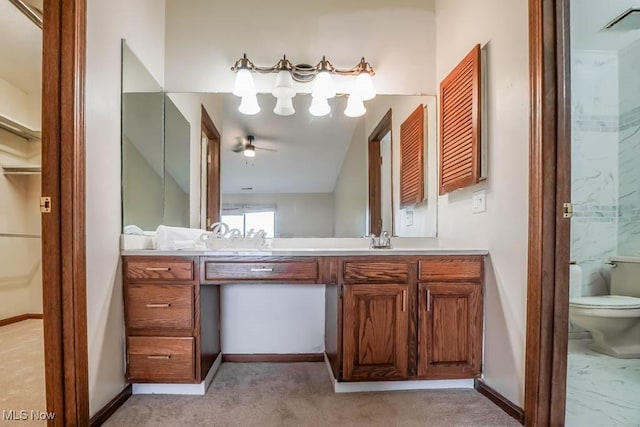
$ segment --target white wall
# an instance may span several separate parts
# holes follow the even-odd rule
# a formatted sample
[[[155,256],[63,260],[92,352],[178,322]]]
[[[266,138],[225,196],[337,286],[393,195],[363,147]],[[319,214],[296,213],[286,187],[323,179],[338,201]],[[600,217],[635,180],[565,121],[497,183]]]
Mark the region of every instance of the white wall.
[[[334,202],[332,193],[278,193],[274,194],[222,194],[221,200],[222,204],[276,204],[275,227],[276,237],[333,237],[334,233],[333,226]]]
[[[204,204],[201,198],[201,190],[204,178],[201,173],[204,166],[200,162],[205,158],[202,150],[207,148],[201,146],[201,107],[203,105],[221,135],[223,131],[223,98],[217,94],[193,93],[172,93],[168,95],[190,124],[191,137],[190,160],[190,226],[194,228],[199,228],[204,225],[201,219],[205,217],[206,213]]]
[[[275,284],[261,285],[250,284],[244,285],[243,284],[222,286],[221,299],[222,349],[223,353],[239,354],[276,353],[320,353],[324,351],[324,285],[279,285]]]
[[[487,384],[518,405],[523,406],[525,370],[525,331],[527,272],[529,105],[528,34],[528,15],[527,2],[508,0],[437,0],[436,61],[436,81],[440,82],[477,43],[487,45],[488,51],[488,153],[488,177],[487,182],[439,197],[439,237],[464,239],[468,244],[487,247],[491,254],[487,264],[485,296],[485,331],[483,375]],[[487,212],[471,215],[471,193],[479,189],[487,189]]]
[[[334,229],[335,237],[355,237],[368,235],[368,175],[367,138],[365,134],[365,125],[364,120],[360,120],[353,136],[336,182],[334,193]]]
[[[368,0],[300,2],[296,3],[287,0],[228,2],[214,2],[206,0],[167,0],[166,88],[173,92],[193,91],[230,92],[235,76],[229,69],[245,52],[256,65],[269,66],[275,64],[285,53],[292,62],[316,64],[324,54],[337,68],[351,68],[364,56],[377,71],[375,83],[379,93],[414,94],[435,92],[434,65],[435,42],[434,0]],[[258,92],[270,92],[274,80],[272,75],[255,76]],[[311,86],[307,84],[303,90],[308,91]]]
[[[90,411],[93,415],[124,388],[124,338],[122,284],[119,241],[122,226],[121,220],[120,163],[120,100],[121,38],[125,38],[132,49],[147,67],[158,82],[164,82],[164,0],[141,0],[133,2],[124,0],[109,1],[89,0],[87,6],[86,123],[86,233],[87,255],[87,313]]]

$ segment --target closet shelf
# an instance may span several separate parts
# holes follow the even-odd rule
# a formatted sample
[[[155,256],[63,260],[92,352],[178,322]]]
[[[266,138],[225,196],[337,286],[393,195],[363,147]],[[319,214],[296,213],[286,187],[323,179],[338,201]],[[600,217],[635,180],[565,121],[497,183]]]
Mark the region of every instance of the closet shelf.
[[[5,115],[0,114],[0,128],[24,139],[28,141],[41,141],[41,134],[40,130],[33,129],[24,124],[17,121]]]
[[[41,174],[41,166],[33,164],[25,164],[21,165],[2,165],[1,167],[5,175],[37,175]]]

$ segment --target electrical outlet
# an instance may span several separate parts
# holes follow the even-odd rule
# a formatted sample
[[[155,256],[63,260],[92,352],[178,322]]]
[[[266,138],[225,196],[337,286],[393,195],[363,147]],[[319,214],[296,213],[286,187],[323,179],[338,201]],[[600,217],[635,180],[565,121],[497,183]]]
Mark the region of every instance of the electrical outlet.
[[[472,198],[472,213],[481,213],[486,211],[486,190],[481,190],[473,193]]]

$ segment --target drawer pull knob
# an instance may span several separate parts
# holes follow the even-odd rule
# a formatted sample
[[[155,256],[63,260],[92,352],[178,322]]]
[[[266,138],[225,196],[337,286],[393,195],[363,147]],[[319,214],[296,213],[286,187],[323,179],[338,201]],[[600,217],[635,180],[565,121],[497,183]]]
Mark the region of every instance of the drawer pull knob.
[[[273,272],[273,268],[251,268],[250,271],[253,272]]]
[[[171,269],[170,267],[146,267],[146,271],[164,271],[168,272],[172,270]]]
[[[152,303],[150,304],[146,304],[146,307],[149,308],[170,308],[172,304],[168,303]]]
[[[167,360],[171,359],[171,355],[147,355],[147,359],[156,359]]]

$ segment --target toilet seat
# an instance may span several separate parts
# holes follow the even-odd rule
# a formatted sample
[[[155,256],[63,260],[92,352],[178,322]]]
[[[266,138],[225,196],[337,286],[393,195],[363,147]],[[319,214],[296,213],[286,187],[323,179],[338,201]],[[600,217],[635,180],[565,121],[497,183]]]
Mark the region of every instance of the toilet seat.
[[[601,296],[574,297],[570,299],[570,306],[578,308],[588,308],[595,309],[599,308],[604,309],[625,310],[636,309],[640,309],[640,298],[627,296],[615,295],[605,295]]]

